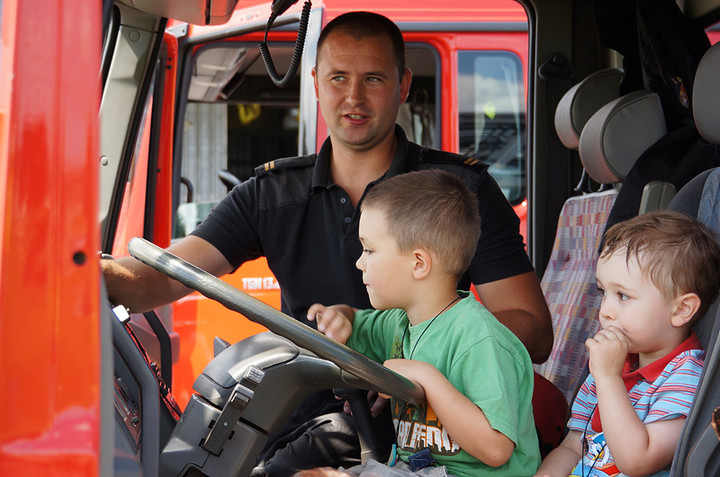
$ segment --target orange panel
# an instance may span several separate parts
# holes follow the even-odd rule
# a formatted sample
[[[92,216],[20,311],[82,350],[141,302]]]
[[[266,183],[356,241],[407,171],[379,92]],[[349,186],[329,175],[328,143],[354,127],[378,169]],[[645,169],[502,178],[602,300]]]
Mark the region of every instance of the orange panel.
[[[232,344],[254,334],[266,331],[264,327],[227,308],[212,300],[207,299],[196,292],[175,303],[173,316],[174,322],[174,330],[180,336],[180,353],[178,361],[173,368],[173,393],[179,405],[184,408],[193,392],[191,388],[196,378],[213,358],[213,340],[217,336]],[[233,274],[223,277],[224,281],[274,307],[280,310],[280,291],[274,276],[270,273],[265,257],[246,263]]]

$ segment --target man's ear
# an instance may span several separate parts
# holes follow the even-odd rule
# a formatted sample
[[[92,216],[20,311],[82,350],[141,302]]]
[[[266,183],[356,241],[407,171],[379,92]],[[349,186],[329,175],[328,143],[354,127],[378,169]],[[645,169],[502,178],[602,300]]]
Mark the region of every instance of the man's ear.
[[[413,267],[413,278],[418,279],[423,279],[429,274],[433,264],[431,254],[427,250],[423,249],[416,249],[412,251]]]
[[[686,325],[695,315],[700,307],[701,301],[698,295],[694,293],[686,293],[686,294],[678,296],[674,301],[675,308],[671,320],[672,326],[679,327]]]
[[[313,68],[312,69],[311,74],[313,78],[314,87],[316,98],[317,100],[318,96],[318,80],[317,76],[316,67],[315,67]]]
[[[400,84],[401,92],[401,96],[403,99],[403,104],[407,99],[409,94],[409,90],[412,82],[412,72],[410,68],[406,67],[402,76]]]

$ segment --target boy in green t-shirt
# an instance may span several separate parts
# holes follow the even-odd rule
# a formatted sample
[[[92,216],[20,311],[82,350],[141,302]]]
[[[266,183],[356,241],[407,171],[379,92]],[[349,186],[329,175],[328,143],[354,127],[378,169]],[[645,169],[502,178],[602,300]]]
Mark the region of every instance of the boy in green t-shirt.
[[[495,319],[469,292],[457,292],[456,285],[473,258],[481,230],[476,198],[461,178],[440,170],[424,170],[396,176],[376,184],[363,199],[359,231],[363,252],[357,263],[375,310],[355,310],[346,305],[324,306],[316,303],[309,309],[308,318],[316,320],[320,331],[394,370],[424,388],[427,402],[417,406],[391,398],[391,408],[396,429],[396,446],[386,467],[373,462],[348,469],[355,475],[369,474],[444,475],[468,476],[487,475],[532,475],[540,463],[538,442],[532,413],[533,369],[527,350],[513,333]],[[428,456],[432,459],[415,459],[415,455]],[[424,469],[418,461],[430,462]]]

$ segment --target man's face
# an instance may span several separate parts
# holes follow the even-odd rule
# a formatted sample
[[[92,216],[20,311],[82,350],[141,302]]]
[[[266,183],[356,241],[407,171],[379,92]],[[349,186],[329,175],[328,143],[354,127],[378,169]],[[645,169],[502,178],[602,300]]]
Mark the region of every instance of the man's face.
[[[321,111],[328,126],[334,147],[344,147],[353,151],[362,152],[370,150],[393,134],[398,109],[407,97],[412,76],[407,69],[400,82],[398,69],[388,39],[384,36],[369,36],[358,40],[341,31],[335,31],[327,37],[318,54],[318,61],[313,73],[315,88]]]

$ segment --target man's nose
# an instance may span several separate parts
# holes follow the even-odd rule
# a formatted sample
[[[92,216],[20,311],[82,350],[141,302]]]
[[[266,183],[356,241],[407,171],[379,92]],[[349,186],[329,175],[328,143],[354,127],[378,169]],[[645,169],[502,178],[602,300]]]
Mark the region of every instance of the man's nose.
[[[364,91],[363,86],[361,81],[351,81],[348,88],[346,100],[351,104],[361,104],[364,100]]]

